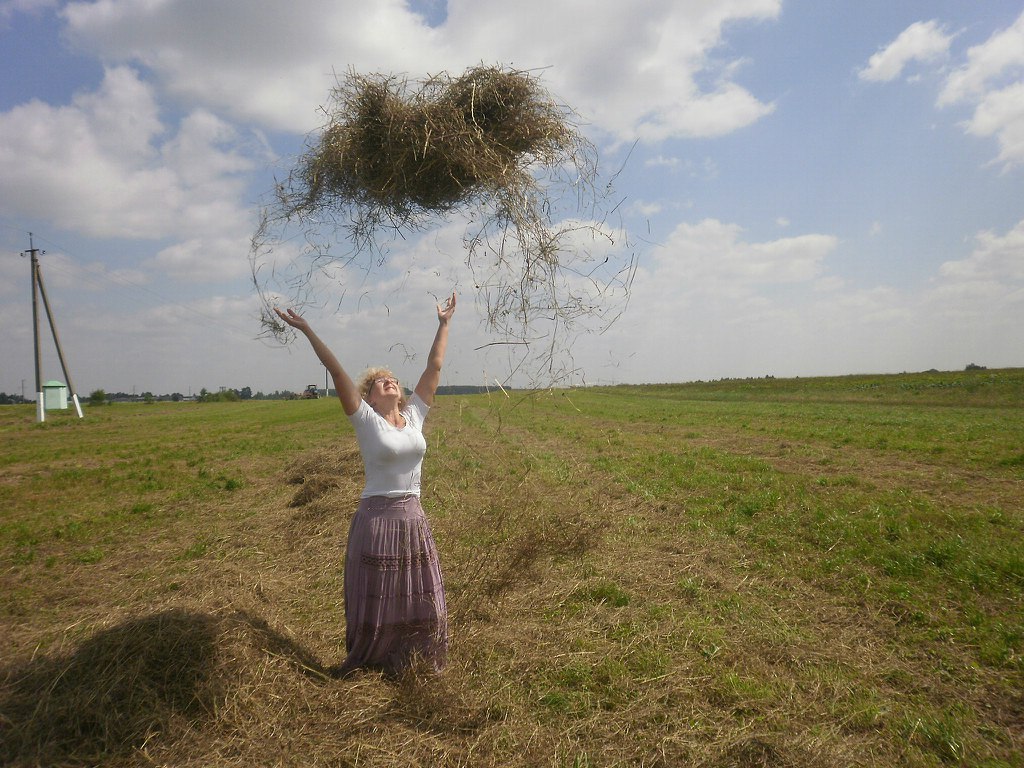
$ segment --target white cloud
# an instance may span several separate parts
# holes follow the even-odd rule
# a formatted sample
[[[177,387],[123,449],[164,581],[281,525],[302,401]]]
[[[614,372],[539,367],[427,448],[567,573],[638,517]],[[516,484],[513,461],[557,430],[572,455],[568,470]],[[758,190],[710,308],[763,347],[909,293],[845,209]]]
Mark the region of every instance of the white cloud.
[[[952,37],[946,34],[936,20],[913,23],[887,46],[870,57],[867,66],[860,70],[859,75],[862,80],[878,82],[887,82],[899,77],[907,65],[915,61],[923,62],[932,61],[947,54]]]
[[[662,104],[661,109],[643,116],[632,124],[618,126],[619,136],[624,139],[637,135],[645,142],[654,143],[675,137],[699,138],[721,136],[751,124],[772,112],[773,106],[764,104],[743,88],[733,83],[725,83],[712,92],[679,94],[673,103]]]
[[[837,238],[829,235],[811,234],[762,242],[743,241],[741,226],[708,219],[695,224],[680,224],[654,255],[660,277],[659,283],[686,292],[713,292],[719,289],[727,290],[732,294],[738,287],[747,290],[756,285],[802,282],[809,281],[819,275],[824,258],[836,248]]]
[[[711,219],[678,225],[669,238],[642,261],[632,285],[628,312],[597,341],[581,340],[581,357],[607,358],[608,351],[584,351],[592,343],[615,354],[629,352],[630,359],[616,364],[615,375],[631,381],[676,381],[699,377],[778,372],[780,360],[791,360],[793,355],[780,353],[780,347],[798,344],[796,331],[805,323],[803,302],[794,302],[792,297],[819,291],[824,260],[838,244],[833,236],[814,234],[756,242],[747,241],[740,226]],[[601,369],[587,370],[590,382],[601,381]]]
[[[979,137],[996,137],[1000,147],[998,158],[1007,169],[1024,162],[1024,82],[1020,79],[1024,70],[1024,12],[1009,27],[995,32],[984,42],[968,49],[964,62],[951,71],[946,78],[937,100],[938,106],[945,107],[966,103],[974,105],[974,115],[963,124],[966,132]],[[947,35],[936,21],[915,23],[902,32],[892,43],[871,57],[867,66],[858,73],[862,79],[872,81],[890,81],[899,76],[911,61],[931,61],[947,56],[954,35]]]
[[[993,33],[986,42],[968,49],[966,62],[949,75],[938,99],[939,106],[949,106],[964,102],[975,104],[974,115],[965,125],[967,131],[973,135],[985,137],[997,136],[1000,147],[999,159],[1007,168],[1024,163],[1024,82],[1021,78],[1024,73],[1024,12],[1010,27]]]
[[[175,132],[161,121],[155,91],[127,66],[109,69],[98,91],[78,93],[69,106],[53,107],[34,100],[0,115],[0,175],[6,180],[0,192],[0,203],[7,214],[54,221],[64,229],[95,237],[164,239],[186,231],[194,241],[213,239],[208,248],[221,244],[226,236],[244,240],[252,228],[252,214],[240,206],[246,174],[256,168],[253,153],[262,149],[245,146],[233,128],[206,111],[199,110],[185,116]],[[247,244],[237,254],[240,275],[244,269]]]
[[[444,31],[447,40],[474,40],[476,57],[507,59],[522,67],[549,66],[544,77],[556,93],[578,109],[587,120],[623,141],[639,137],[652,142],[666,137],[720,135],[744,126],[772,111],[731,79],[731,61],[717,68],[708,55],[720,45],[727,22],[775,18],[782,5],[775,0],[733,0],[725,2],[678,3],[673,0],[646,0],[630,3],[551,2],[536,0],[514,4],[474,0],[449,3],[448,23]],[[714,83],[707,91],[697,85],[698,74],[711,76]]]
[[[72,359],[69,364],[82,394],[99,387],[111,391],[139,391],[195,393],[202,387],[215,390],[221,386],[236,387],[255,385],[260,377],[254,374],[254,368],[272,362],[269,349],[254,339],[258,327],[254,321],[254,304],[252,298],[215,295],[187,304],[156,300],[143,307],[119,311],[83,313],[80,320],[67,330],[67,346]],[[86,372],[75,372],[76,361],[102,361],[102,365],[85,366]],[[149,348],[160,352],[154,359],[146,354]],[[147,358],[147,365],[140,365],[139,357]]]
[[[717,136],[742,128],[770,113],[772,109],[734,81],[737,61],[714,65],[708,55],[720,45],[727,23],[774,18],[780,12],[781,0],[735,0],[681,4],[672,0],[645,0],[631,4],[533,0],[512,4],[495,0],[450,0],[444,24],[432,28],[402,0],[380,0],[371,4],[355,0],[304,0],[300,2],[215,2],[141,3],[124,0],[70,3],[63,12],[72,41],[108,61],[141,63],[174,93],[189,101],[227,110],[232,117],[259,121],[268,127],[305,133],[323,122],[314,107],[324,102],[336,75],[348,70],[404,73],[414,78],[443,70],[455,72],[480,63],[499,63],[537,71],[556,96],[579,110],[585,121],[624,141],[639,137],[651,141],[674,136]],[[698,77],[714,81],[707,90],[697,85]]]
[[[629,313],[603,337],[580,346],[591,360],[614,359],[615,364],[587,370],[589,383],[607,381],[676,381],[700,378],[793,375],[960,368],[972,360],[993,366],[1018,365],[1024,341],[1018,329],[1024,324],[1024,220],[1005,234],[980,232],[969,256],[942,264],[929,285],[906,290],[883,284],[856,289],[826,270],[826,260],[839,245],[835,237],[818,233],[761,242],[746,241],[738,225],[708,220],[678,226],[671,239],[643,264],[634,281]]]
[[[218,282],[244,276],[250,268],[247,259],[249,240],[243,236],[234,238],[210,236],[206,238],[196,238],[177,243],[159,251],[154,258],[146,262],[146,266],[152,266],[174,278],[187,282]]]
[[[1006,233],[980,232],[969,254],[939,267],[929,285],[905,290],[882,284],[854,288],[826,269],[840,242],[833,236],[818,232],[767,240],[750,240],[736,224],[711,219],[678,225],[666,243],[644,256],[634,281],[628,311],[605,334],[580,337],[572,351],[585,366],[585,381],[672,381],[729,376],[794,375],[959,368],[973,360],[993,366],[1018,364],[1024,347],[1017,329],[1024,323],[1024,220]],[[460,290],[460,323],[451,362],[462,373],[487,370],[502,377],[510,368],[509,353],[499,346],[474,353],[473,349],[493,340],[480,327],[472,328],[473,304],[472,278],[462,261],[458,226],[451,225],[395,254],[392,275],[373,282],[373,295],[364,299],[355,288],[345,297],[345,308],[325,307],[327,314],[317,322],[329,338],[360,338],[346,362],[355,368],[381,359],[400,368],[403,376],[417,375],[421,356],[427,344],[422,323],[435,297],[454,286]],[[344,284],[359,286],[361,277],[353,271]]]
[[[422,67],[436,69],[440,61],[430,41],[436,34],[400,0],[378,0],[372,3],[323,0],[283,3],[272,0],[157,2],[140,3],[128,0],[70,3],[63,11],[71,40],[107,60],[137,62],[153,72],[171,92],[193,102],[227,108],[235,118],[258,121],[273,128],[307,131],[317,125],[316,106],[325,100],[335,71],[381,66],[381,51],[388,51],[387,66],[394,71]]]
[[[974,135],[984,137],[997,136],[1000,148],[999,159],[1007,168],[1024,162],[1024,80],[1002,89],[985,94],[966,126],[968,132]]]
[[[967,61],[950,74],[939,97],[939,105],[944,106],[982,97],[993,80],[998,80],[1008,73],[1019,72],[1024,63],[1024,13],[1022,13],[1010,27],[993,33],[986,42],[970,48],[967,53]]]
[[[840,291],[846,286],[846,282],[842,278],[835,276],[824,276],[815,280],[813,284],[813,290],[820,293],[834,293]]]
[[[0,190],[0,201],[7,212],[23,215],[50,216],[80,231],[103,236],[133,236],[156,230],[158,236],[167,230],[160,224],[161,212],[137,207],[138,199],[157,200],[170,184],[171,172],[151,161],[156,157],[150,143],[162,128],[153,94],[127,69],[110,70],[99,92],[79,95],[69,107],[51,107],[35,100],[0,116],[0,172],[6,183]]]
[[[674,168],[678,166],[680,161],[678,157],[667,157],[660,154],[645,160],[644,167],[663,167]]]
[[[641,200],[637,200],[628,206],[628,211],[643,218],[648,218],[661,213],[664,207],[661,203]]]
[[[1024,283],[1024,219],[1003,236],[990,232],[982,232],[977,235],[975,249],[967,259],[946,262],[940,267],[939,274],[946,281],[974,281],[979,280],[1005,284]]]
[[[930,323],[931,333],[947,347],[958,350],[962,358],[959,364],[976,362],[993,367],[1019,365],[1024,351],[1024,336],[1019,332],[1024,323],[1024,219],[1004,235],[987,232],[977,234],[974,249],[966,258],[944,263],[923,296],[919,308],[920,316]]]

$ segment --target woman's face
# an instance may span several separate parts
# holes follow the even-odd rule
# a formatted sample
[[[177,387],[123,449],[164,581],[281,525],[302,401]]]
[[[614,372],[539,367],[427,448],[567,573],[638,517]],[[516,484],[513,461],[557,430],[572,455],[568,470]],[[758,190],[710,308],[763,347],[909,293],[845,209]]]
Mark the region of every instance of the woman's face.
[[[386,375],[377,378],[372,381],[369,393],[368,402],[372,405],[378,402],[386,402],[392,398],[396,399],[401,396],[401,391],[399,381],[394,376]]]

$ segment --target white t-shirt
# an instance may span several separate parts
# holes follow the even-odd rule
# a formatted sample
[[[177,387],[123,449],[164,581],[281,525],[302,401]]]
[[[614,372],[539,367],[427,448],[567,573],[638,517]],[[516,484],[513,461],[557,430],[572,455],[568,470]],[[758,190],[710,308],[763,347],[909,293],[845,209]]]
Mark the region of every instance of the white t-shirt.
[[[399,430],[381,416],[365,401],[361,399],[357,412],[348,417],[354,426],[365,469],[365,484],[362,497],[420,495],[420,489],[422,461],[426,451],[426,442],[422,433],[423,423],[430,407],[413,393],[402,412],[407,425]]]

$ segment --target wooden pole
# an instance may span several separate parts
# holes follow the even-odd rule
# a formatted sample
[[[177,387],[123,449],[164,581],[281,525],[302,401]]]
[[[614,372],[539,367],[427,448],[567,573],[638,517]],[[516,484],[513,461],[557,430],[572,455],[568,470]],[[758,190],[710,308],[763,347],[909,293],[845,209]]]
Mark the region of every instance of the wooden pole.
[[[66,364],[56,325],[49,304],[42,273],[38,265],[36,266],[37,282],[51,330],[51,331],[63,373],[68,385],[79,418],[84,418],[75,388]]]
[[[45,410],[44,395],[42,384],[39,334],[38,291],[38,260],[37,256],[38,250],[34,248],[31,232],[30,237],[30,247],[29,251],[31,264],[33,327],[35,375],[37,399],[37,407],[36,412],[37,422],[45,422]]]

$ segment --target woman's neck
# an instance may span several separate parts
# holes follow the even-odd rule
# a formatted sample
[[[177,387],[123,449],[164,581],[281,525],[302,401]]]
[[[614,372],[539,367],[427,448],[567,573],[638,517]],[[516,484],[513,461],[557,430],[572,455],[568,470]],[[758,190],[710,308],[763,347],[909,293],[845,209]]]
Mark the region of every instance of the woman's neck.
[[[385,405],[378,404],[373,406],[375,411],[383,418],[395,427],[400,428],[404,427],[406,423],[404,418],[401,413],[397,402],[389,407]]]

